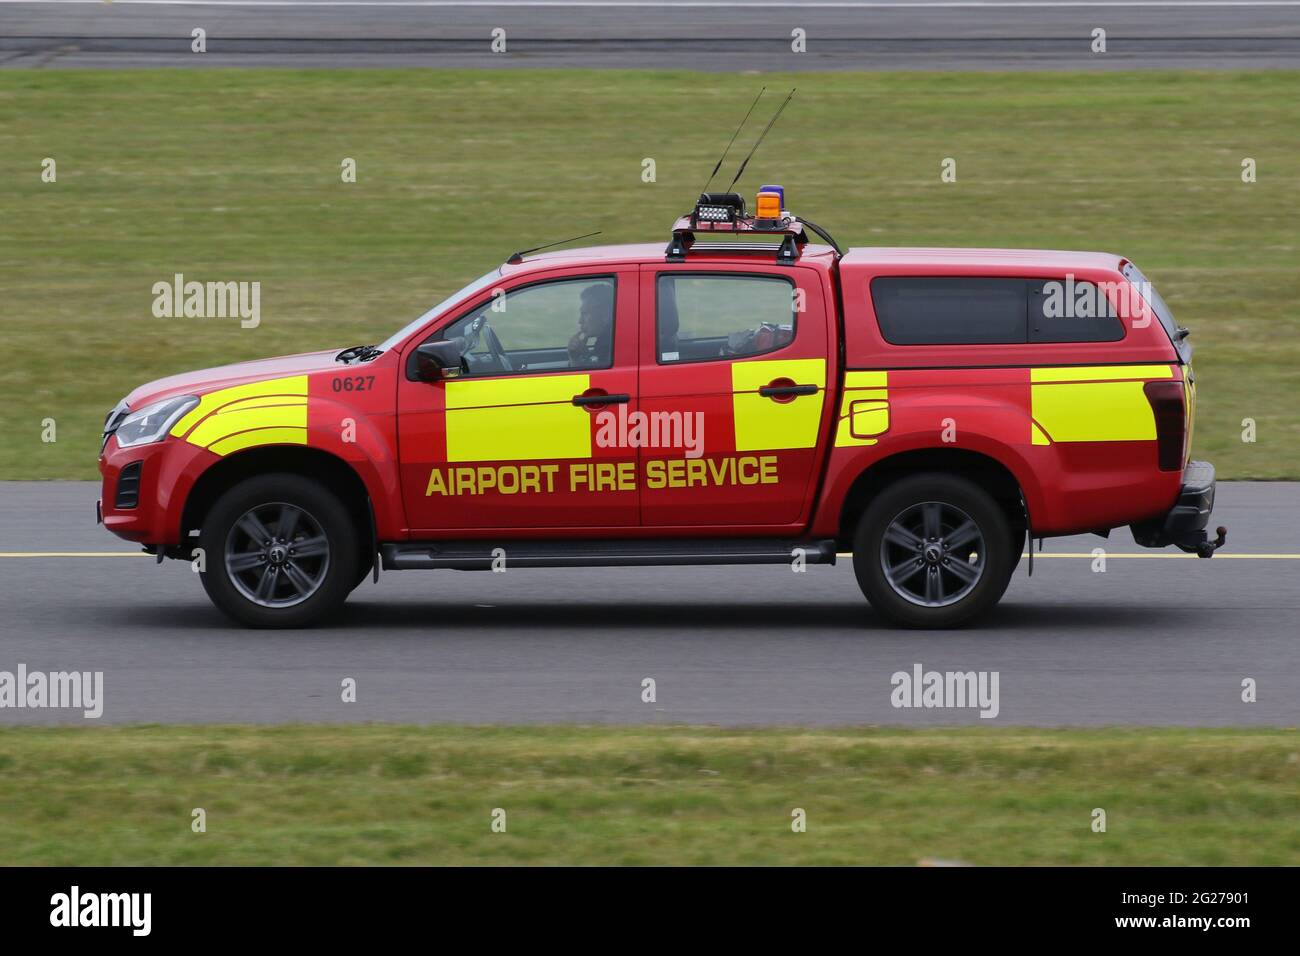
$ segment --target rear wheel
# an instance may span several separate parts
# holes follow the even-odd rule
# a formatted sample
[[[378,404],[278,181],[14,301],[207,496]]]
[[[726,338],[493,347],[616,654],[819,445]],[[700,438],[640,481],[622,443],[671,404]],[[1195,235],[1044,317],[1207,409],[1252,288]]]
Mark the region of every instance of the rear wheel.
[[[884,490],[865,510],[854,540],[854,570],[862,591],[877,612],[894,624],[917,628],[944,628],[961,626],[994,606],[1005,590],[1013,568],[1013,546],[1008,519],[989,493],[968,480],[932,472],[904,479]]]
[[[356,580],[359,552],[354,524],[338,498],[322,485],[296,474],[271,474],[248,479],[229,489],[214,503],[200,530],[200,542],[207,557],[201,579],[212,602],[232,620],[249,627],[300,627],[310,625],[343,603]]]

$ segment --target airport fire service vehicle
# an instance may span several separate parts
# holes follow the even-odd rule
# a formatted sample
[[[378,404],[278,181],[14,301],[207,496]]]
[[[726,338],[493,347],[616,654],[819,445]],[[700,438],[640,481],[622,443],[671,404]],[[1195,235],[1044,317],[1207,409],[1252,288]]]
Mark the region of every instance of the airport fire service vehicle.
[[[939,628],[965,623],[996,604],[1031,539],[1131,526],[1137,544],[1211,555],[1224,538],[1206,539],[1216,480],[1210,463],[1188,460],[1195,395],[1187,334],[1133,262],[1112,254],[984,249],[840,248],[825,231],[787,211],[783,189],[764,186],[751,215],[738,193],[706,193],[663,243],[517,253],[380,343],[250,362],[173,376],[134,389],[108,416],[102,436],[100,517],[109,530],[161,558],[203,559],[201,579],[213,602],[232,619],[249,626],[304,626],[329,615],[364,578],[383,569],[463,569],[833,562],[848,551],[862,592],[882,618],[905,626]]]

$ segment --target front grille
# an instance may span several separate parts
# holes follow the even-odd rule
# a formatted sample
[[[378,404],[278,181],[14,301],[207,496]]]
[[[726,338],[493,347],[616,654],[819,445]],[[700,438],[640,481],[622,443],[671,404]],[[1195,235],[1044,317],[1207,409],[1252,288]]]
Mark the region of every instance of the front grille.
[[[136,461],[125,465],[119,475],[116,492],[115,503],[115,509],[132,509],[138,505],[141,479],[142,462]]]

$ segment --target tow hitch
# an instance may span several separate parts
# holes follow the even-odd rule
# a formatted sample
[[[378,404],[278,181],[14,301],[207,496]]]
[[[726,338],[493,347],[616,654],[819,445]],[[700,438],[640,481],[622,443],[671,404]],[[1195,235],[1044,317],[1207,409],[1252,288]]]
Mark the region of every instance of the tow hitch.
[[[1188,553],[1193,553],[1202,558],[1210,558],[1226,541],[1227,528],[1220,526],[1215,529],[1216,539],[1210,540],[1205,529],[1213,508],[1215,493],[1215,470],[1210,463],[1202,461],[1189,461],[1184,471],[1182,485],[1174,507],[1162,518],[1130,526],[1135,540],[1142,547],[1160,548],[1173,545]]]
[[[1226,527],[1219,525],[1216,529],[1216,539],[1212,541],[1208,540],[1203,541],[1196,547],[1195,552],[1199,558],[1211,558],[1218,548],[1222,547],[1226,541]]]

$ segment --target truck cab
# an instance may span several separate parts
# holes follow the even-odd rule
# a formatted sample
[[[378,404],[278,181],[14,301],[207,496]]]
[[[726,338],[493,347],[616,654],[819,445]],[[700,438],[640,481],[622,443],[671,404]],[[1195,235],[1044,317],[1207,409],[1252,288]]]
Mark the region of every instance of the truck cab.
[[[302,626],[320,620],[377,570],[831,562],[849,552],[865,596],[883,618],[908,627],[950,627],[974,620],[997,602],[1030,539],[1132,526],[1138,544],[1214,553],[1204,529],[1213,503],[1213,468],[1188,459],[1195,394],[1186,335],[1133,263],[1111,254],[1014,250],[841,248],[820,228],[787,212],[769,193],[749,217],[739,196],[707,196],[673,226],[670,242],[517,254],[377,344],[210,369],[140,386],[110,413],[103,432],[101,518],[109,530],[164,558],[201,559],[203,585],[222,612],[249,626]]]

